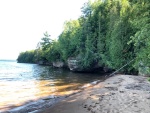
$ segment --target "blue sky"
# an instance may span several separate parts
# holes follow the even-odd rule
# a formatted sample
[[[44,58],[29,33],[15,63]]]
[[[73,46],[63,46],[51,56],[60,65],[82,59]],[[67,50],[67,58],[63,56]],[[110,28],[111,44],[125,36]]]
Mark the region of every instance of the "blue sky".
[[[58,37],[58,36],[62,31],[64,22],[67,20],[73,19],[77,19],[81,14],[81,8],[85,2],[89,1],[87,0],[0,0],[0,59],[17,59],[17,57],[21,51],[25,51],[28,50],[35,49],[36,46],[38,42],[43,37],[43,33],[47,31],[52,36],[50,37],[54,39]]]

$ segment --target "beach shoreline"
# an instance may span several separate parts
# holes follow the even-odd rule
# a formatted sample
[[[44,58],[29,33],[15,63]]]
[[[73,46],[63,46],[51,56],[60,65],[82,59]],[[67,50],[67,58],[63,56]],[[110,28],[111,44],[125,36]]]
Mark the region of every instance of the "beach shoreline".
[[[149,113],[150,111],[150,84],[147,80],[147,77],[128,75],[116,75],[114,76],[109,78],[104,81],[99,83],[96,85],[89,87],[85,88],[84,91],[75,94],[68,97],[48,108],[43,109],[35,113]]]
[[[17,106],[11,105],[13,106],[6,106],[6,108],[4,107],[3,106],[1,110],[0,108],[0,113],[27,113],[25,112],[30,113],[35,113],[40,112],[48,108],[50,108],[55,105],[55,104],[60,102],[65,99],[70,97],[71,96],[76,95],[76,94],[81,92],[90,87],[92,87],[97,84],[103,81],[104,81],[104,79],[102,80],[98,80],[88,83],[84,84],[84,85],[79,87],[78,89],[69,91],[68,90],[68,94],[62,95],[63,96],[52,95],[44,97],[34,100],[35,99],[25,102],[24,104]],[[108,78],[107,76],[106,80]]]

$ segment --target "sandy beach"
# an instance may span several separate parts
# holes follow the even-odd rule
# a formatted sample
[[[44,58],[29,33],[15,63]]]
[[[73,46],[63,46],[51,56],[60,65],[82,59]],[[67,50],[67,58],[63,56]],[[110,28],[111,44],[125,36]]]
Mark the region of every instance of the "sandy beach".
[[[51,107],[40,111],[40,112],[37,113],[150,113],[150,82],[148,82],[147,77],[136,76],[126,75],[116,75],[112,77],[111,77],[104,81],[99,83],[96,85],[86,88],[82,91],[71,96],[67,97],[60,102],[57,103]]]

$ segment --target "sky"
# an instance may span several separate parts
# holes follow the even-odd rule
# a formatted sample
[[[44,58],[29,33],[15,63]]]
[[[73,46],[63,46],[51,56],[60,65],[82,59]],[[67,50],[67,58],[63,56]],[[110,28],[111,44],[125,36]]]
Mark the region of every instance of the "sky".
[[[63,29],[63,25],[66,20],[75,19],[76,19],[82,14],[81,12],[81,8],[85,2],[89,1],[87,0],[0,0],[0,59],[17,59],[19,53],[23,51],[35,49],[37,44],[41,39],[43,37],[43,33],[47,31],[51,36],[52,39],[57,39],[57,38],[62,31]]]

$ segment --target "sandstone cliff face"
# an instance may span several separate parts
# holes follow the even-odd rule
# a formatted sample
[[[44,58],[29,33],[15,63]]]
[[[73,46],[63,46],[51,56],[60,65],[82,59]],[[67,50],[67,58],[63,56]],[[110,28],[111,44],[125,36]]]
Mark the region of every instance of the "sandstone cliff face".
[[[75,59],[68,59],[68,68],[72,71],[79,71],[80,70],[78,65],[78,61]]]
[[[61,61],[55,61],[57,62],[53,62],[53,66],[59,68],[60,68],[64,67],[64,63]]]
[[[82,68],[82,66],[80,64],[78,59],[74,58],[69,58],[68,61],[68,68],[72,71],[85,72],[90,72],[98,70],[102,71],[102,67],[97,64],[95,64],[95,65],[88,68]]]
[[[52,64],[47,61],[40,60],[42,61],[38,61],[37,64],[42,65],[50,65]]]

